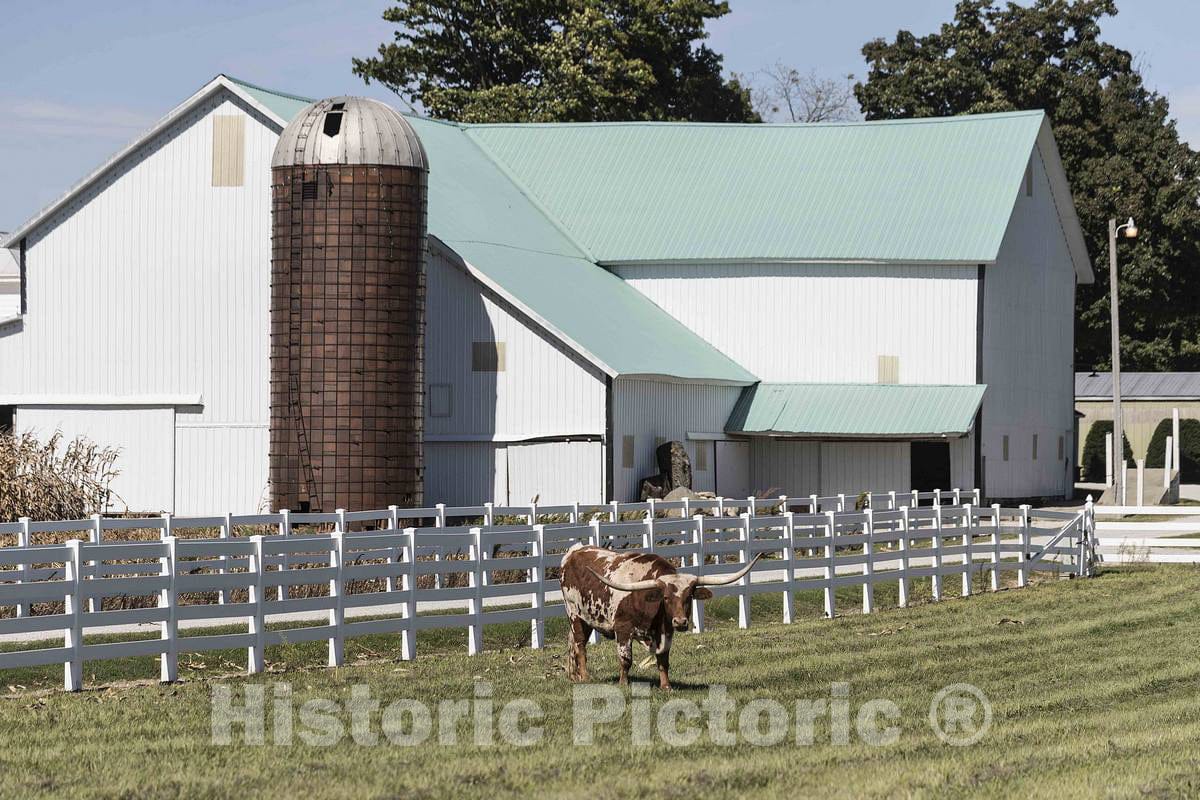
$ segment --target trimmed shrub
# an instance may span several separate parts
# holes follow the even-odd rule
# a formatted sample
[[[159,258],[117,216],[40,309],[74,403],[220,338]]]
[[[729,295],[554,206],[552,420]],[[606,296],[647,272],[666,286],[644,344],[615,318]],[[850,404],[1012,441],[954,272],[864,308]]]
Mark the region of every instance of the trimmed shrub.
[[[1082,479],[1087,482],[1103,482],[1105,478],[1105,440],[1107,435],[1113,432],[1113,423],[1109,420],[1101,420],[1093,423],[1086,436],[1081,461]],[[1123,435],[1124,445],[1123,450],[1125,459],[1132,461],[1133,456],[1130,444],[1127,437]],[[1120,465],[1114,465],[1118,470]]]
[[[1180,483],[1200,483],[1200,419],[1180,419],[1180,441],[1179,445],[1181,466]],[[1171,418],[1164,418],[1156,427],[1149,445],[1147,457],[1147,467],[1161,469],[1164,465],[1166,438],[1171,435],[1172,423]]]

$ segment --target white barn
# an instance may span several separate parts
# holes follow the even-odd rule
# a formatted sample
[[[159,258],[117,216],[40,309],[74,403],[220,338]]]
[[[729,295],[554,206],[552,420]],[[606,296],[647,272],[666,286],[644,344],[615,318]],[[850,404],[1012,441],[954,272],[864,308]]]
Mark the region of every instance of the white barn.
[[[1073,470],[1073,317],[1075,284],[1092,280],[1089,260],[1050,127],[1041,111],[945,119],[808,126],[616,123],[588,125],[459,125],[410,117],[430,160],[426,380],[426,503],[635,500],[640,478],[653,472],[653,448],[663,440],[684,441],[693,461],[696,487],[735,497],[769,489],[794,494],[979,485],[992,499],[1068,494]],[[5,238],[14,279],[0,266],[0,291],[20,298],[0,325],[0,421],[11,414],[16,429],[84,435],[123,448],[116,491],[130,510],[199,513],[260,509],[268,497],[270,160],[279,132],[308,101],[219,76],[55,203]]]

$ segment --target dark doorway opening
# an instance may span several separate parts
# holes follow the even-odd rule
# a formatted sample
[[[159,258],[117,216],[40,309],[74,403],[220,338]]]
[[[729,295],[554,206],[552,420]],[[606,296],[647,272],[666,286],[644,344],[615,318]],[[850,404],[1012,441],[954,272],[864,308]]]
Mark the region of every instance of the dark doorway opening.
[[[912,489],[920,491],[928,491],[951,488],[951,472],[949,442],[912,442],[910,452]]]
[[[0,433],[9,433],[13,432],[15,416],[15,406],[0,406]]]

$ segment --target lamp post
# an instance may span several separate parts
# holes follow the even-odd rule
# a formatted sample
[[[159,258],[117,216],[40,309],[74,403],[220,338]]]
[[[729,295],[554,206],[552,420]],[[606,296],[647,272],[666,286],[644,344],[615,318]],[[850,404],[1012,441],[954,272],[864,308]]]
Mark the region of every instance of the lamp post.
[[[1113,434],[1114,498],[1117,505],[1124,505],[1125,498],[1124,489],[1125,477],[1123,465],[1123,424],[1120,387],[1119,322],[1118,299],[1117,238],[1133,239],[1137,237],[1138,230],[1133,218],[1129,217],[1126,223],[1118,225],[1115,218],[1110,218],[1109,223],[1110,301],[1111,323],[1111,349],[1113,402]]]

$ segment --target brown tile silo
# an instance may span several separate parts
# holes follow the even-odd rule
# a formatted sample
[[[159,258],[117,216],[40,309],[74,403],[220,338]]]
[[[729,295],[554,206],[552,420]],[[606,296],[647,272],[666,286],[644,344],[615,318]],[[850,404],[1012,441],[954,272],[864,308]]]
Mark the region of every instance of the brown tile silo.
[[[273,156],[270,476],[273,507],[318,511],[375,509],[394,504],[420,506],[423,498],[423,346],[425,289],[427,161],[418,138],[406,119],[385,104],[364,98],[337,97],[311,104],[283,131]]]

